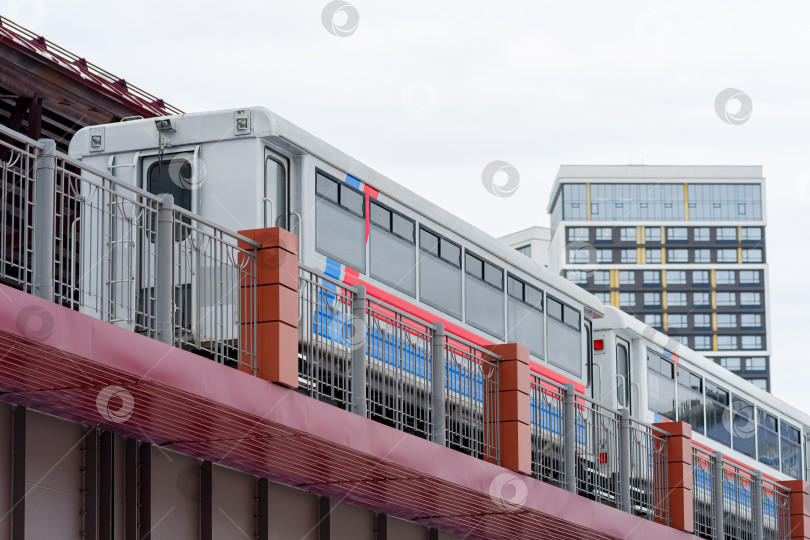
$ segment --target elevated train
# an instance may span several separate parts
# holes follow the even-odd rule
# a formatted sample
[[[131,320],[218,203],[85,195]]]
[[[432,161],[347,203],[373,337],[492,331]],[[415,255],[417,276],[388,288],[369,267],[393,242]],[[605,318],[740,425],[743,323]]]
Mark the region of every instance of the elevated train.
[[[518,342],[530,349],[533,372],[558,384],[573,383],[579,393],[609,407],[629,409],[633,417],[645,422],[683,420],[692,424],[696,441],[777,479],[807,478],[806,438],[810,432],[810,417],[619,310],[601,303],[595,296],[263,107],[256,107],[123,122],[81,129],[71,141],[70,156],[152,194],[171,193],[179,206],[227,229],[240,230],[279,226],[298,234],[300,263],[348,285],[365,284],[369,295],[420,319],[443,323],[450,332],[480,346],[502,342]],[[139,292],[150,285],[145,283],[120,294],[132,295],[127,301],[137,305]],[[139,280],[120,267],[112,269],[112,278]],[[188,318],[201,317],[207,305],[191,305]]]

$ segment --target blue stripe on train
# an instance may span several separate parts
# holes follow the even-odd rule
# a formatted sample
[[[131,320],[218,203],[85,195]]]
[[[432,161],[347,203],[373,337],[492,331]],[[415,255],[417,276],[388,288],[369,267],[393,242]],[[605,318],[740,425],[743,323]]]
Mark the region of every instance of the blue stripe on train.
[[[399,342],[383,331],[370,326],[367,330],[367,353],[368,357],[394,367],[416,377],[431,381],[431,374],[428,370],[429,352],[412,344]],[[349,316],[336,308],[337,287],[333,285],[328,287],[335,292],[326,291],[319,294],[318,305],[313,315],[312,326],[314,333],[341,346],[351,347],[351,320]],[[470,373],[451,361],[448,361],[445,368],[446,386],[450,391],[483,403],[483,385],[478,383]]]
[[[542,402],[540,406],[540,416],[542,424],[542,429],[558,436],[563,436],[563,420],[561,411],[556,408],[551,408],[547,403]],[[586,428],[584,420],[577,418],[576,421],[577,443],[581,445],[585,444],[586,438]],[[537,411],[537,399],[530,399],[532,424],[537,426],[536,418],[538,418]]]
[[[737,490],[734,482],[727,478],[723,483],[723,499],[733,504],[737,502],[743,506],[750,506],[752,503],[752,495],[749,487],[741,487]],[[712,475],[710,469],[696,465],[694,471],[694,486],[695,490],[702,490],[711,491],[712,485]],[[763,494],[763,514],[768,517],[776,518],[777,512],[775,497]]]
[[[359,190],[362,190],[362,182],[358,179],[349,174],[347,174],[345,181],[346,183],[355,188]]]

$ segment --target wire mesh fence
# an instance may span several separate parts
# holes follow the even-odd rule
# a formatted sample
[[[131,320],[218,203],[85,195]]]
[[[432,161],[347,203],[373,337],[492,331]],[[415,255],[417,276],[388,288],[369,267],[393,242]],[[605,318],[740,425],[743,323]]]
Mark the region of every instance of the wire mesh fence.
[[[576,442],[575,449],[576,459],[577,491],[593,500],[618,506],[620,494],[619,487],[620,458],[619,454],[620,418],[619,412],[604,407],[579,395],[575,407]]]
[[[755,520],[754,505],[754,480],[749,471],[740,468],[728,462],[723,462],[723,484],[724,530],[726,537],[743,540],[750,540],[755,538],[754,533]]]
[[[564,487],[566,483],[564,462],[564,424],[563,419],[564,397],[563,388],[532,374],[530,399],[531,415],[532,450],[532,473],[537,478],[559,487]]]
[[[763,538],[766,540],[782,540],[791,538],[791,526],[790,493],[782,486],[767,480],[763,480],[762,485],[762,494]]]
[[[640,516],[663,523],[668,524],[669,517],[668,506],[668,456],[667,435],[664,431],[630,418],[630,495],[632,511]]]

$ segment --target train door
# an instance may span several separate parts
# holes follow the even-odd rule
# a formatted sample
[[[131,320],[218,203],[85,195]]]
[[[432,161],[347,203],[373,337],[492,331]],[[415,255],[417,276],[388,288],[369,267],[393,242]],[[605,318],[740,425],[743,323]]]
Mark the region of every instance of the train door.
[[[631,371],[630,352],[629,343],[623,340],[617,338],[616,347],[616,378],[617,398],[618,408],[627,408],[632,412]]]
[[[586,344],[586,379],[590,388],[590,397],[597,400],[594,381],[594,373],[593,338],[592,323],[590,319],[584,319],[584,325]]]
[[[265,175],[263,200],[264,212],[264,227],[280,227],[289,230],[290,219],[289,206],[289,161],[266,148],[265,153]]]

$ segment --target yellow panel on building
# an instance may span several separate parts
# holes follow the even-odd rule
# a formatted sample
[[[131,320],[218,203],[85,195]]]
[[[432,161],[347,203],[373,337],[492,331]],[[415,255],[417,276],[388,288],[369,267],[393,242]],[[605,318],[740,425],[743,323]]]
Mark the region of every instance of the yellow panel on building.
[[[713,334],[712,339],[712,349],[713,351],[717,351],[718,349],[718,343],[717,334]]]
[[[689,213],[689,205],[688,188],[688,184],[684,183],[684,207],[685,212],[684,214],[686,222],[687,220],[688,222],[690,218]]]
[[[667,309],[667,291],[663,291],[662,294],[662,303],[663,309]]]
[[[645,227],[641,226],[639,226],[635,229],[637,229],[637,243],[640,244],[645,244]]]
[[[611,305],[618,308],[620,307],[619,300],[619,291],[610,291],[610,301]]]
[[[591,194],[590,183],[586,183],[586,216],[588,221],[590,221],[592,217],[591,214]]]
[[[716,297],[716,291],[712,290],[711,293],[711,303],[712,309],[716,309],[717,308]]]
[[[712,314],[712,328],[715,332],[717,329],[717,314],[718,313],[714,312]]]
[[[663,313],[663,330],[666,331],[668,330],[668,315],[667,313]]]
[[[715,269],[711,269],[710,272],[710,279],[711,287],[714,288],[716,287],[716,282]]]

